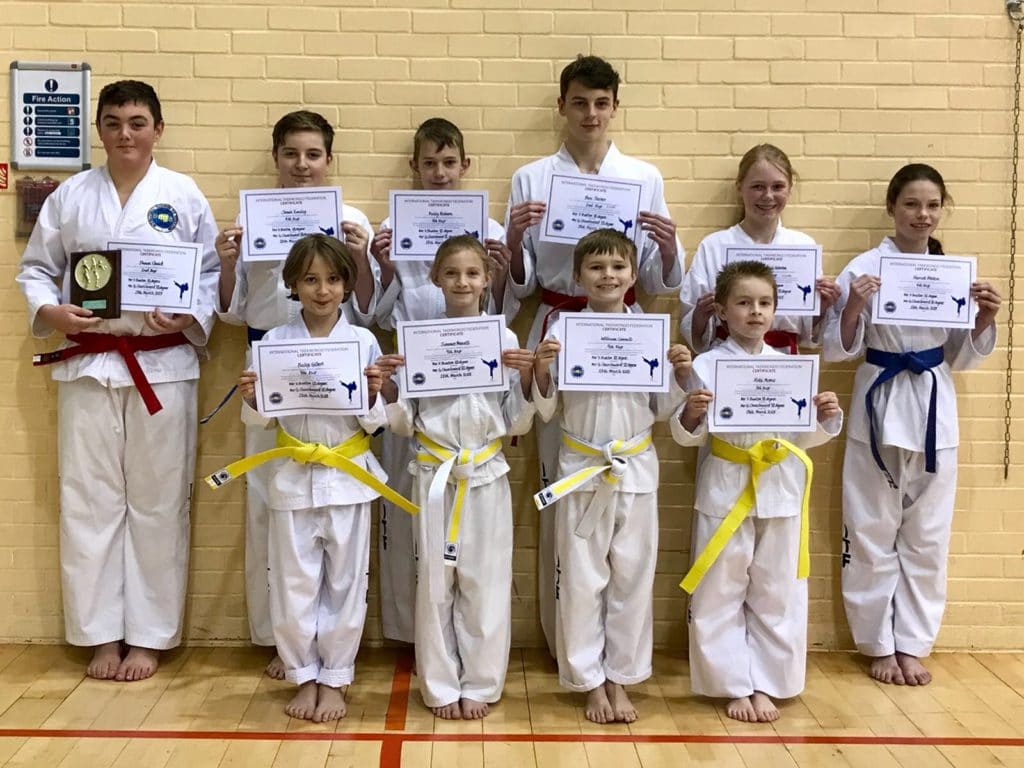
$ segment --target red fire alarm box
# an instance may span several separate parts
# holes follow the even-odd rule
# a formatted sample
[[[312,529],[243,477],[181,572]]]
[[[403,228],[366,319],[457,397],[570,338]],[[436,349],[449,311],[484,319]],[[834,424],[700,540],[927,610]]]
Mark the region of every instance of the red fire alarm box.
[[[57,187],[60,182],[48,176],[38,180],[28,177],[19,179],[16,183],[17,211],[16,216],[16,237],[26,237],[30,236],[43,204],[46,199]]]

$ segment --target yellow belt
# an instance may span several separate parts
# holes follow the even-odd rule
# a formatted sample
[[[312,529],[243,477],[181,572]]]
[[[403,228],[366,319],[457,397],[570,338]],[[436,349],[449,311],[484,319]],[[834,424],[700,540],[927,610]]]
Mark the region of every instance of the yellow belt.
[[[438,603],[444,600],[444,588],[441,568],[442,564],[454,566],[458,561],[459,532],[463,507],[470,477],[475,469],[495,457],[502,449],[501,441],[497,440],[477,449],[458,449],[446,447],[421,432],[417,432],[415,436],[421,449],[417,452],[416,461],[422,463],[437,464],[438,468],[429,486],[425,520],[428,558],[426,571],[428,582],[428,591],[432,602]],[[456,478],[456,490],[446,539],[442,542],[442,532],[444,525],[444,497],[447,481],[453,473]],[[442,557],[436,556],[440,550]]]
[[[352,459],[369,451],[371,437],[364,432],[357,433],[340,444],[330,447],[317,443],[309,443],[301,441],[279,428],[277,432],[277,447],[243,458],[204,478],[209,486],[216,489],[264,463],[277,458],[289,458],[301,463],[317,463],[340,470],[376,491],[387,500],[411,514],[416,514],[420,510],[415,504],[389,487],[377,477],[356,463]]]
[[[723,550],[726,544],[746,518],[756,501],[756,489],[759,476],[763,471],[785,459],[788,455],[793,454],[804,464],[806,475],[801,507],[800,536],[797,570],[797,578],[807,578],[810,569],[809,550],[809,498],[814,464],[804,451],[788,441],[776,438],[763,440],[744,450],[712,435],[711,450],[712,455],[736,464],[750,464],[750,475],[746,486],[703,550],[696,559],[679,586],[691,594]]]
[[[651,431],[647,430],[627,440],[613,440],[600,446],[563,432],[562,445],[566,448],[587,456],[606,459],[606,463],[587,466],[551,484],[534,495],[535,505],[541,510],[572,493],[596,476],[601,475],[604,481],[599,487],[574,532],[585,539],[590,536],[602,514],[606,509],[611,496],[625,471],[626,459],[643,453],[650,448],[652,441]]]

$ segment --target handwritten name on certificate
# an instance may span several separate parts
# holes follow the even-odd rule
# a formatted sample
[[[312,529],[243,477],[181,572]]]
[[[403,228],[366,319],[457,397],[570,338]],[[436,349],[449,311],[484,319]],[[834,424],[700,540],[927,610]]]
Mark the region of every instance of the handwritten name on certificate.
[[[882,324],[959,328],[973,328],[976,308],[970,294],[971,284],[976,280],[976,259],[972,257],[950,256],[930,256],[907,254],[887,254],[880,257],[879,276],[881,285],[872,302],[872,322]]]
[[[364,370],[366,363],[361,357],[359,341],[334,341],[322,339],[291,339],[278,341],[257,341],[252,344],[253,367],[257,375],[256,390],[257,410],[266,417],[308,414],[362,415],[369,410]]]
[[[240,217],[243,234],[241,253],[243,261],[275,261],[284,259],[295,242],[305,235],[320,233],[341,238],[339,230],[342,214],[342,193],[339,187],[307,187],[303,188],[240,190]]]
[[[563,313],[560,318],[559,389],[566,391],[627,391],[668,392],[673,371],[666,358],[669,342],[670,316],[666,314],[582,313]]]
[[[716,432],[783,431],[793,432],[814,431],[816,427],[816,409],[812,400],[817,391],[819,358],[815,355],[763,355],[753,356],[720,357],[714,360],[711,385],[714,396],[708,411],[709,431]]]
[[[505,330],[504,316],[499,315],[464,318],[446,318],[422,321],[400,321],[397,325],[398,351],[405,356],[405,365],[399,369],[399,386],[402,396],[409,398],[422,398],[458,394],[503,391],[509,389],[509,378],[501,361]]]
[[[640,226],[637,219],[644,191],[643,183],[638,181],[590,175],[552,174],[550,182],[545,214],[541,224],[541,240],[572,245],[589,232],[603,228],[615,229],[639,244]]]
[[[156,309],[169,313],[194,314],[201,267],[201,245],[196,243],[157,243],[118,241],[108,241],[107,250],[121,250],[121,310],[149,311]]]
[[[392,190],[389,194],[389,213],[392,232],[391,258],[395,261],[432,261],[440,245],[450,237],[458,235],[469,235],[481,241],[487,237],[488,223],[488,191],[404,191]]]
[[[816,316],[820,310],[820,296],[815,289],[816,280],[822,269],[821,247],[817,245],[800,246],[796,245],[749,245],[745,246],[725,246],[725,264],[743,260],[760,261],[773,269],[778,288],[777,314],[792,316]]]

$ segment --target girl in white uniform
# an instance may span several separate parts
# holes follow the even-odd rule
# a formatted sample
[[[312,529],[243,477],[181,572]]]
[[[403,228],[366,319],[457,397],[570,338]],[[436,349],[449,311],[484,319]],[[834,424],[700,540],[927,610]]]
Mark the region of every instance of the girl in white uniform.
[[[325,462],[274,459],[268,484],[270,605],[274,640],[285,667],[285,678],[300,688],[285,710],[292,717],[324,722],[346,715],[345,693],[354,676],[354,665],[365,621],[369,562],[370,502],[380,495],[377,487]],[[337,239],[318,234],[305,237],[293,246],[283,266],[282,278],[301,303],[301,315],[287,324],[267,331],[266,340],[329,338],[333,341],[357,341],[363,361],[374,361],[380,354],[374,335],[345,321],[340,308],[356,278],[356,266],[348,250]],[[315,444],[330,446],[381,482],[387,479],[369,448],[369,434],[387,423],[383,401],[377,397],[381,381],[380,370],[371,363],[365,371],[370,410],[363,416],[301,415],[267,418],[255,411],[255,372],[246,370],[238,382],[244,400],[243,419],[249,425],[273,432],[277,426],[277,445],[307,448]]]
[[[240,257],[241,227],[236,223],[217,234],[216,247],[222,266],[219,287],[218,314],[223,321],[247,325],[249,343],[262,337],[268,329],[286,324],[298,316],[299,304],[289,299],[289,291],[281,279],[282,261],[243,262]],[[334,130],[328,121],[318,113],[302,110],[286,114],[276,122],[272,136],[272,154],[280,188],[326,186],[332,157]],[[267,578],[267,487],[269,468],[263,465],[247,473],[245,570],[246,574],[246,604],[252,643],[261,646],[274,646]],[[369,327],[374,316],[376,263],[368,263],[367,252],[372,232],[371,224],[362,211],[345,203],[338,235],[353,252],[359,272],[359,280],[341,309],[347,322]],[[249,455],[273,448],[274,432],[247,426],[245,432],[245,452]],[[277,679],[283,679],[284,671],[280,658],[275,654],[267,667],[267,674]]]
[[[158,96],[146,82],[120,81],[103,87],[97,107],[97,125],[108,163],[68,178],[44,203],[23,257],[18,281],[28,301],[32,334],[42,338],[58,330],[69,342],[39,362],[55,362],[53,377],[59,384],[60,561],[67,642],[95,648],[86,673],[100,679],[137,680],[151,676],[157,667],[159,651],[177,646],[180,640],[187,577],[190,499],[195,464],[198,350],[205,346],[214,320],[217,261],[213,246],[217,226],[206,200],[191,178],[158,166],[151,153],[164,128]],[[201,244],[202,267],[193,314],[123,311],[118,319],[103,320],[69,301],[71,253],[105,249],[109,240]]]
[[[779,718],[773,698],[791,698],[803,691],[806,667],[808,535],[808,499],[812,465],[803,450],[823,443],[839,433],[843,419],[835,392],[819,392],[814,398],[819,423],[815,432],[731,432],[711,436],[709,456],[699,466],[694,533],[695,563],[681,585],[692,594],[688,610],[691,690],[701,695],[728,698],[727,714],[736,720],[766,722]],[[694,359],[687,400],[670,422],[674,439],[682,445],[705,445],[709,439],[706,415],[713,393],[708,389],[718,359],[741,356],[781,357],[764,339],[772,323],[778,293],[772,269],[758,261],[737,261],[725,267],[717,274],[715,306],[719,320],[728,323],[730,338]]]
[[[414,609],[416,568],[413,552],[413,518],[383,500],[380,506],[378,551],[383,637],[412,643],[414,639]],[[384,331],[394,331],[399,321],[434,319],[445,314],[445,301],[442,290],[431,280],[431,261],[390,261],[392,234],[390,219],[384,219],[371,244],[371,252],[380,265],[381,289],[376,308],[376,322]],[[457,191],[470,164],[461,130],[444,118],[431,118],[421,124],[414,135],[413,154],[409,164],[420,190]],[[489,313],[504,311],[507,323],[514,319],[519,302],[511,295],[502,305],[510,253],[504,243],[504,228],[490,218],[484,244],[492,263],[491,289],[488,295],[487,308]],[[407,468],[415,453],[414,441],[389,431],[382,435],[382,462],[396,490],[405,495],[411,494],[413,478]]]
[[[558,372],[550,372],[561,346],[556,328],[537,348],[534,397],[539,417],[551,422],[558,413],[562,444],[557,477],[568,478],[581,471],[605,467],[584,483],[553,483],[534,497],[540,507],[557,501],[557,507],[540,513],[554,517],[556,563],[556,650],[561,686],[587,694],[586,718],[596,723],[633,722],[638,716],[624,688],[649,678],[652,668],[653,618],[653,587],[658,541],[657,493],[660,469],[650,431],[655,421],[665,420],[683,400],[682,384],[689,373],[690,353],[684,345],[672,345],[665,354],[675,373],[667,393],[602,391],[558,393]],[[637,279],[635,244],[619,232],[601,228],[581,238],[574,252],[574,275],[588,298],[584,312],[632,313],[624,297]]]
[[[532,379],[533,353],[519,348],[515,335],[507,330],[501,363],[511,371],[509,391],[411,399],[398,396],[394,383],[385,384],[390,426],[396,433],[416,437],[417,455],[408,468],[414,475],[414,499],[422,508],[416,522],[417,577],[415,634],[417,670],[422,698],[436,716],[446,719],[476,719],[488,715],[489,705],[500,700],[506,674],[511,635],[512,512],[507,463],[500,449],[503,436],[526,433],[532,424],[534,410],[528,396]],[[448,239],[438,250],[431,270],[432,278],[445,295],[445,317],[479,317],[488,287],[490,265],[487,252],[475,237],[461,236]],[[386,372],[405,363],[401,355],[386,355],[379,363]]]
[[[729,336],[714,310],[716,276],[726,263],[726,248],[730,246],[785,245],[814,246],[814,239],[801,232],[783,227],[780,220],[793,186],[795,173],[786,152],[770,144],[759,144],[747,151],[740,161],[735,184],[742,208],[740,221],[730,228],[712,233],[702,240],[684,278],[679,295],[681,304],[680,330],[684,341],[698,352],[706,351]],[[813,288],[821,294],[821,312],[818,317],[776,315],[772,327],[766,336],[769,345],[795,353],[798,345],[814,343],[819,319],[838,296],[838,284],[831,278],[819,276]]]
[[[949,196],[940,173],[926,164],[912,164],[901,168],[889,182],[885,206],[894,223],[894,233],[875,248],[854,258],[838,277],[842,295],[827,319],[823,341],[826,360],[851,360],[866,355],[855,376],[843,472],[843,517],[842,588],[847,617],[858,651],[872,659],[870,675],[884,683],[924,685],[932,678],[919,659],[929,655],[941,622],[946,596],[946,567],[956,487],[958,426],[952,371],[973,368],[992,352],[996,339],[995,318],[1002,298],[988,281],[973,283],[969,295],[978,308],[972,329],[876,324],[871,321],[871,303],[880,286],[880,258],[886,254],[942,254],[941,244],[932,237]]]

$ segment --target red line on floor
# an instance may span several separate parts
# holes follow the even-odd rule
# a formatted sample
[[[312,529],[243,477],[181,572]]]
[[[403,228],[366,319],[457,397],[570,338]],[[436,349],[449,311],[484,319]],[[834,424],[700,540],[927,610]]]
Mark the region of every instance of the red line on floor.
[[[399,653],[396,659],[390,698],[385,721],[385,731],[404,731],[407,715],[409,691],[414,658],[411,652],[404,651]]]
[[[839,735],[804,736],[798,735],[762,735],[740,736],[693,734],[567,734],[487,733],[468,734],[377,732],[316,732],[113,730],[19,728],[0,729],[0,738],[93,738],[126,739],[310,741],[378,741],[386,743],[419,742],[452,742],[601,743],[650,743],[673,744],[699,743],[716,744],[795,744],[913,746],[965,746],[1024,747],[1024,738],[1014,737],[851,736]]]

